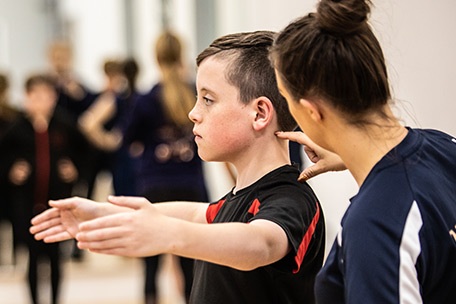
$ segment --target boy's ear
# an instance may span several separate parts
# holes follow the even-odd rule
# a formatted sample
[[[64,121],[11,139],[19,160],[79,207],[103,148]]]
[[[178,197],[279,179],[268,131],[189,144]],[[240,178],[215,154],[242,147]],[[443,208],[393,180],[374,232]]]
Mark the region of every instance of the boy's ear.
[[[311,102],[306,99],[300,99],[299,102],[305,111],[307,111],[307,114],[315,121],[319,121],[323,119],[323,113],[321,109],[318,105],[317,103]]]
[[[264,128],[270,124],[273,119],[275,111],[274,107],[270,99],[266,97],[262,96],[260,97],[255,99],[253,102],[255,113],[256,114],[253,125],[255,130],[260,130]]]

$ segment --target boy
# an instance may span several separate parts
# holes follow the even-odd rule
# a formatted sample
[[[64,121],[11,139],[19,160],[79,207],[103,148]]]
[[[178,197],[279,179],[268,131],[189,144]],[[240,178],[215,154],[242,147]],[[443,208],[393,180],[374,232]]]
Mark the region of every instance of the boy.
[[[170,253],[196,259],[193,288],[190,303],[314,303],[313,287],[315,275],[321,267],[324,253],[324,219],[318,200],[309,185],[296,182],[300,172],[290,165],[288,143],[277,139],[274,133],[278,130],[293,130],[296,124],[288,111],[286,103],[277,90],[274,72],[268,60],[268,50],[273,41],[273,32],[261,31],[228,35],[216,40],[197,57],[197,101],[189,116],[194,123],[194,132],[199,154],[204,160],[231,162],[237,171],[237,180],[233,190],[217,202],[209,204],[179,202],[151,204],[143,198],[121,197],[109,197],[109,203],[102,204],[78,198],[50,202],[55,208],[35,218],[31,230],[35,237],[50,242],[76,237],[80,248],[102,253],[130,256],[146,256],[164,253]]]

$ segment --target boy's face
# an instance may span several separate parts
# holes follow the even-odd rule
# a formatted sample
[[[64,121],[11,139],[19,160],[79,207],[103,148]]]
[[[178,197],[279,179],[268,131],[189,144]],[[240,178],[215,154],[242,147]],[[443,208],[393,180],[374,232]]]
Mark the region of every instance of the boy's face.
[[[252,122],[255,118],[256,113],[250,104],[241,103],[239,99],[239,89],[228,83],[225,77],[225,73],[227,66],[227,61],[208,57],[200,65],[198,69],[196,81],[197,93],[197,100],[195,106],[189,114],[189,118],[195,123],[194,128],[195,140],[198,146],[198,153],[203,160],[210,161],[236,162],[243,155],[243,151],[250,145],[254,144],[254,135],[252,126]]]
[[[51,86],[46,84],[36,84],[27,92],[26,101],[24,105],[24,109],[28,114],[32,115],[49,116],[52,112],[55,106],[57,97],[55,89]]]

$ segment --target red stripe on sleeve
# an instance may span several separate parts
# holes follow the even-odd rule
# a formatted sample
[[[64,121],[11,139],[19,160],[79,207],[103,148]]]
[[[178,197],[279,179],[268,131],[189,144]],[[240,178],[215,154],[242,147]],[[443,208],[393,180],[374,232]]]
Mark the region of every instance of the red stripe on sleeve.
[[[249,213],[255,216],[259,210],[260,205],[260,201],[257,199],[255,199],[249,209],[248,212]]]
[[[220,200],[218,203],[214,204],[210,204],[207,209],[206,214],[206,219],[209,224],[212,223],[216,216],[219,211],[225,202],[225,200]]]
[[[299,272],[300,268],[300,267],[305,256],[307,250],[311,241],[313,235],[316,229],[316,226],[318,222],[320,215],[320,209],[318,203],[316,205],[316,213],[305,235],[304,236],[297,253],[295,257],[295,261],[297,265],[297,268],[293,270],[293,274]]]

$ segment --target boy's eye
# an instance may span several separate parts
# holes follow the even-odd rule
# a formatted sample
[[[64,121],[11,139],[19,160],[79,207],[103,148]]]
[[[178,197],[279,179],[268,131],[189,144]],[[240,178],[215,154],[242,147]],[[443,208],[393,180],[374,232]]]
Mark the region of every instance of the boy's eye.
[[[202,97],[203,100],[206,105],[211,105],[213,102],[214,101],[206,97]]]

